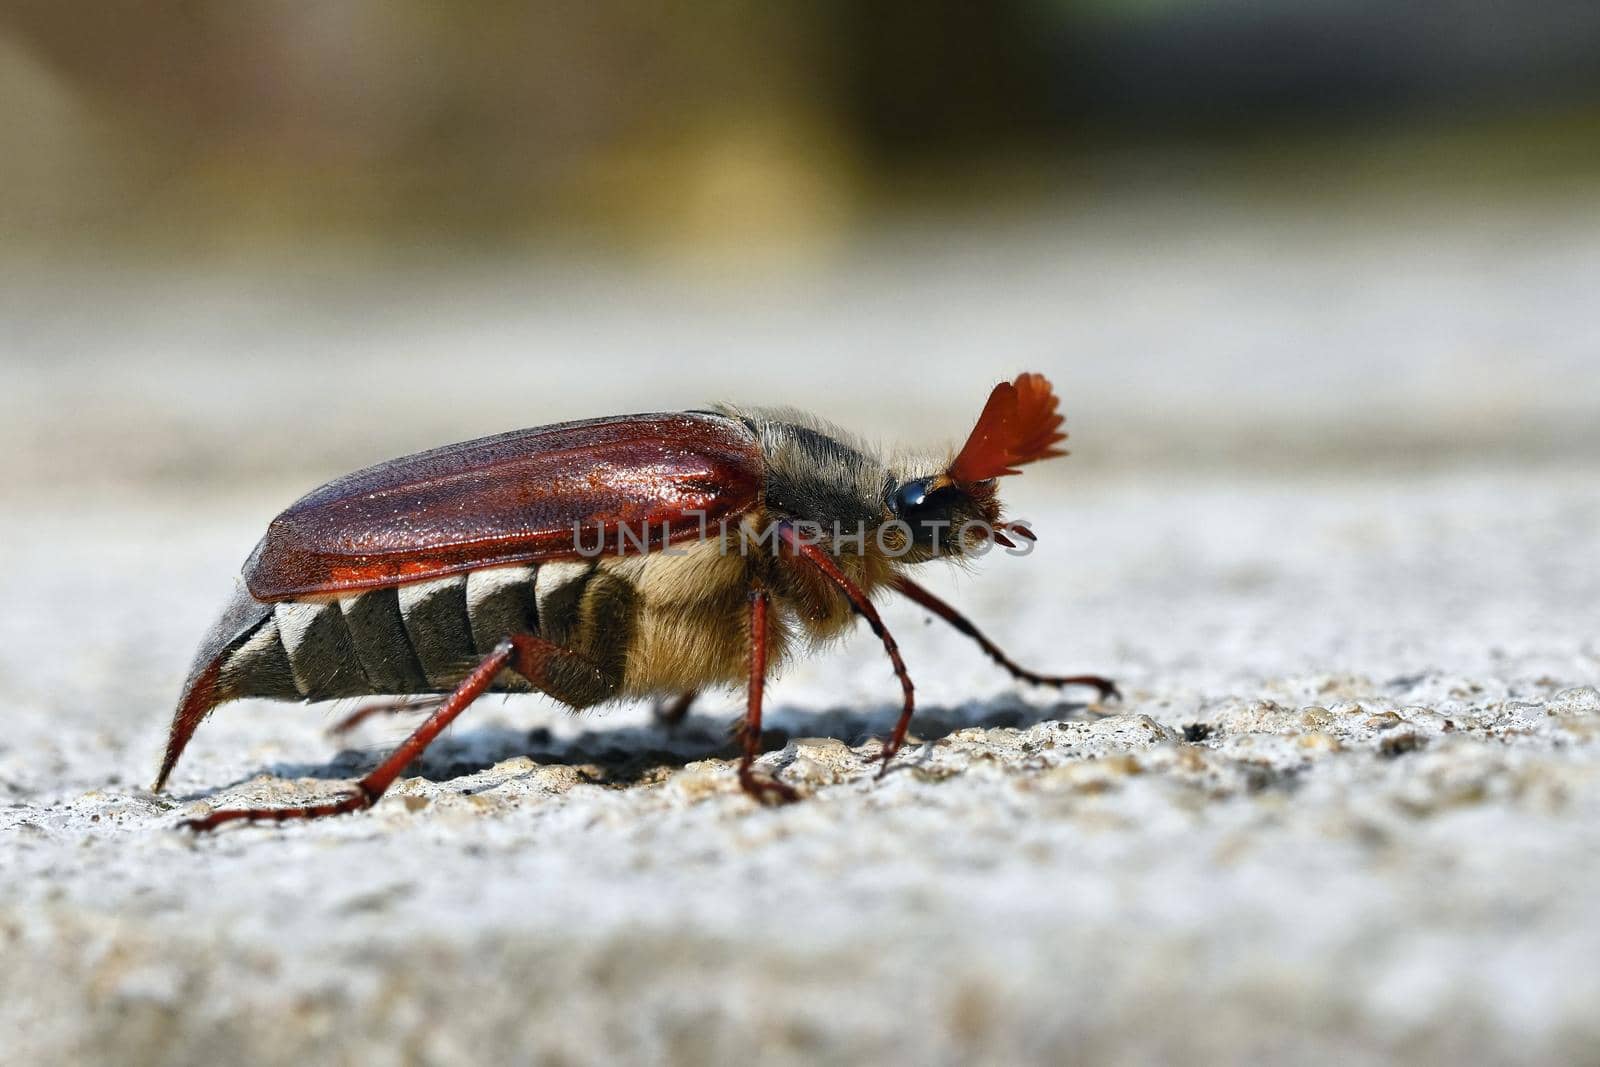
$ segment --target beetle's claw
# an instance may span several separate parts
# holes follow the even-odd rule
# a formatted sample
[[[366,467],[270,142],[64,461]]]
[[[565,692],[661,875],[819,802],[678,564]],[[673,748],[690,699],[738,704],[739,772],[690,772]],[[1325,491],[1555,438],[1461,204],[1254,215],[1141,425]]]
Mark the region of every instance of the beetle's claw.
[[[1095,689],[1097,694],[1096,700],[1102,702],[1112,700],[1119,702],[1123,701],[1123,696],[1118,686],[1113,680],[1097,676],[1083,676],[1064,680],[1066,684],[1079,684],[1089,686]]]

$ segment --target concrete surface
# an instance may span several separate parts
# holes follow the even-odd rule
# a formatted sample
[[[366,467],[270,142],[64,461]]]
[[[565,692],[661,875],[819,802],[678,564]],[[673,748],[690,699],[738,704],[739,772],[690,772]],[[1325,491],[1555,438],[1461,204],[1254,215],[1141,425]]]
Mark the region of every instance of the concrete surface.
[[[1046,541],[1032,559],[995,559],[953,591],[1028,663],[1118,673],[1129,697],[1111,718],[1008,683],[959,638],[902,606],[889,611],[924,699],[917,747],[884,782],[871,781],[863,738],[892,719],[894,683],[868,640],[801,664],[775,686],[771,766],[813,794],[807,804],[762,811],[739,794],[722,749],[732,698],[715,702],[674,737],[648,727],[638,711],[574,719],[529,699],[474,710],[372,814],[302,827],[241,829],[196,842],[172,825],[212,803],[290,801],[358,771],[404,727],[378,722],[347,752],[321,735],[330,711],[254,703],[226,707],[200,732],[168,798],[145,793],[192,617],[149,599],[162,568],[183,523],[159,508],[7,519],[6,603],[52,604],[50,628],[7,620],[4,677],[13,697],[1,761],[1,1025],[8,1062],[286,1060],[465,1062],[547,1052],[555,1061],[702,1062],[764,1049],[767,1060],[1138,1059],[1257,1051],[1364,1060],[1395,1049],[1439,1058],[1590,1057],[1600,1039],[1600,904],[1600,653],[1592,628],[1600,581],[1592,558],[1597,511],[1586,472],[1430,478],[1397,501],[1372,487],[1193,486],[1155,501],[1105,485],[1040,518]],[[120,531],[105,573],[54,573],[51,556],[83,521]],[[100,652],[71,662],[23,661],[29,647]],[[110,592],[96,620],[67,632],[92,596]]]
[[[344,745],[324,735],[341,707],[226,706],[197,735],[167,797],[145,792],[188,656],[266,518],[354,453],[508,414],[504,395],[451,423],[463,386],[413,401],[407,430],[378,409],[318,391],[311,408],[344,421],[301,429],[289,400],[307,376],[150,353],[257,321],[281,323],[308,352],[361,349],[313,380],[397,395],[369,336],[249,295],[227,308],[186,288],[122,349],[110,324],[19,301],[7,314],[18,362],[5,432],[15,444],[0,521],[0,715],[0,1063],[184,1063],[1223,1062],[1245,1056],[1313,1062],[1600,1062],[1600,578],[1595,468],[1582,427],[1593,415],[1594,335],[1557,331],[1519,280],[1600,275],[1600,227],[1571,223],[1554,244],[1486,242],[1485,275],[1385,260],[1386,235],[1342,236],[1345,259],[1371,271],[1327,317],[1330,333],[1405,388],[1403,410],[1361,411],[1366,376],[1343,368],[1273,364],[1263,384],[1229,360],[1224,316],[1252,306],[1249,285],[1321,261],[1321,248],[1232,231],[1245,271],[1220,307],[1185,300],[1179,270],[1151,281],[1153,306],[1187,306],[1202,344],[1165,374],[1238,384],[1238,403],[1185,417],[1175,383],[1141,453],[1116,414],[1140,409],[1107,371],[1084,371],[1104,409],[1071,407],[1082,455],[1019,479],[1012,499],[1043,537],[1037,553],[931,579],[1028,665],[1116,675],[1128,698],[1110,711],[1011,683],[960,637],[901,604],[885,608],[920,689],[919,738],[885,781],[871,779],[872,735],[892,721],[898,690],[868,635],[798,664],[772,686],[768,766],[810,794],[804,804],[762,810],[737,792],[724,733],[738,699],[715,696],[673,735],[633,707],[573,718],[536,699],[490,700],[467,714],[372,813],[308,825],[240,828],[198,841],[173,826],[214,803],[291,801],[334,789],[406,732],[405,720],[373,721]],[[1000,289],[1043,292],[1060,272],[1089,275],[1096,246],[1064,240]],[[841,408],[855,426],[893,391],[803,390],[780,367],[781,400]],[[654,369],[639,355],[637,381],[721,396],[715,360]],[[1456,338],[1409,363],[1384,308],[1410,282],[1419,336]],[[504,342],[571,314],[555,302],[458,331]],[[1114,336],[1145,311],[1136,300],[1074,306],[1084,335]],[[816,318],[814,351],[841,351],[870,332],[859,309]],[[1535,352],[1522,392],[1473,385],[1509,349]],[[1440,446],[1381,462],[1372,418]],[[980,367],[939,362],[938,381],[1009,374],[1028,361],[986,354]],[[956,281],[929,298],[856,266],[857,277],[916,306],[966,293]],[[974,314],[999,322],[1006,297],[972,281]],[[1433,246],[1478,248],[1476,222],[1432,233]],[[1488,395],[1519,425],[1469,432]],[[80,419],[69,442],[61,402],[76,395],[105,418]],[[741,337],[789,320],[793,308],[741,320]],[[971,406],[954,401],[910,421],[923,431]],[[50,478],[19,461],[62,441]],[[1069,392],[1081,356],[1042,364]],[[558,387],[581,380],[581,367],[545,362]],[[474,349],[465,369],[516,364]],[[223,432],[237,392],[241,441]],[[79,363],[44,355],[80,340]],[[282,417],[270,451],[263,408]],[[1294,439],[1288,459],[1256,449]]]

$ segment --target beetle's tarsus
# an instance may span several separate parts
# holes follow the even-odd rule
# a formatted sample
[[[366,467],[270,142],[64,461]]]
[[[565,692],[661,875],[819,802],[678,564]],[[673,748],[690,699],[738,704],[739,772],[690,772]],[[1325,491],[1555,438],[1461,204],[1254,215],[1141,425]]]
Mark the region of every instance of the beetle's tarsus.
[[[742,790],[759,803],[768,806],[777,806],[796,802],[801,799],[801,794],[795,789],[774,776],[758,775],[749,767],[741,765],[739,773],[739,782]]]
[[[878,762],[880,766],[874,777],[875,781],[883,779],[889,771],[895,758],[903,748],[903,739],[892,738],[888,741],[884,742],[882,751],[868,762]]]
[[[1097,701],[1122,700],[1121,692],[1115,681],[1096,675],[1064,676],[1037,675],[1030,672],[1014,672],[1019,679],[1030,683],[1058,688],[1079,686],[1095,688]]]
[[[381,794],[375,793],[363,783],[357,783],[350,793],[337,800],[319,804],[280,808],[236,809],[220,809],[202,817],[184,820],[179,827],[198,834],[210,832],[227,823],[236,821],[259,822],[280,822],[298,819],[309,819],[349,813],[365,809],[373,805]]]

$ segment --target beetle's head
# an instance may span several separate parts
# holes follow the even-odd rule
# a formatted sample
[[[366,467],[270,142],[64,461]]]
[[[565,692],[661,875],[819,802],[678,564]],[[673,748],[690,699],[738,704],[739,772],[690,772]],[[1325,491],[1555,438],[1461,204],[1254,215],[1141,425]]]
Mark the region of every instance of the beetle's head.
[[[886,504],[893,518],[909,528],[911,543],[904,556],[908,563],[943,556],[961,556],[981,549],[989,539],[1009,547],[1013,536],[1034,539],[1028,527],[1003,521],[996,487],[1000,477],[1017,474],[1021,465],[1066,453],[1055,446],[1065,438],[1058,401],[1048,380],[1036,373],[1023,373],[1012,382],[998,384],[991,393],[977,423],[960,451],[938,473],[909,477],[888,486]]]

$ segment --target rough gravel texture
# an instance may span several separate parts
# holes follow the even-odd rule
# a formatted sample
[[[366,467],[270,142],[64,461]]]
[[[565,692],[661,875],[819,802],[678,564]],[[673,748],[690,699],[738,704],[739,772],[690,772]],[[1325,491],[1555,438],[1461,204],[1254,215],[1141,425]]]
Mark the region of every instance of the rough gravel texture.
[[[1474,444],[1460,384],[1495,345],[1537,350],[1541,307],[1474,283],[1459,309],[1446,267],[1384,266],[1384,236],[1343,253],[1379,273],[1328,321],[1397,358],[1406,340],[1373,328],[1392,290],[1445,294],[1416,315],[1458,342],[1394,372],[1441,399],[1414,419],[1445,445],[1415,463],[1225,462],[1226,449],[1186,463],[1183,444],[1203,423],[1225,440],[1325,440],[1328,456],[1377,456],[1380,446],[1336,417],[1363,394],[1331,372],[1280,370],[1271,395],[1169,425],[1144,465],[1087,456],[1020,479],[1014,498],[1043,536],[1036,553],[930,579],[1028,665],[1117,675],[1121,705],[1014,685],[965,641],[909,605],[885,605],[919,687],[918,741],[881,782],[870,764],[898,691],[869,635],[798,663],[772,686],[765,766],[806,792],[803,804],[761,809],[737,790],[726,732],[738,697],[715,695],[674,733],[632,706],[574,718],[534,698],[489,700],[467,714],[371,813],[308,825],[236,828],[198,841],[175,824],[218,803],[288,803],[335,791],[405,733],[406,719],[371,721],[343,742],[325,736],[336,708],[246,702],[223,708],[199,733],[166,796],[145,791],[186,659],[265,519],[328,470],[274,469],[261,452],[247,481],[220,477],[238,446],[207,429],[227,414],[197,403],[186,433],[216,449],[190,470],[150,465],[149,446],[116,447],[117,427],[138,439],[137,390],[68,453],[94,457],[41,483],[18,463],[0,515],[0,693],[0,1062],[232,1063],[1188,1062],[1257,1057],[1302,1061],[1594,1062],[1600,1045],[1600,577],[1595,467],[1570,419],[1596,402],[1537,382],[1511,402],[1530,425],[1569,426],[1529,450]],[[32,411],[14,399],[6,434],[42,449],[85,367],[111,366],[116,338],[59,313],[11,311],[27,328]],[[1527,277],[1600,271],[1600,230],[1573,228],[1553,253],[1515,244],[1495,263]],[[255,318],[185,302],[136,336],[182,339]],[[1322,255],[1234,234],[1256,252],[1234,298]],[[45,367],[48,338],[93,336],[100,347],[54,372]],[[817,350],[856,338],[848,302],[815,324]],[[262,374],[240,427],[298,387]],[[394,427],[353,403],[349,432],[387,444]],[[1235,373],[1219,355],[1163,371],[1201,382]],[[301,322],[307,350],[371,342]],[[1103,336],[1144,310],[1077,308]],[[1063,241],[1057,269],[1089,273],[1093,252]],[[1006,291],[1048,282],[1026,259]],[[990,314],[1002,298],[975,280],[969,298]],[[830,387],[778,396],[827,408]],[[147,366],[157,382],[190,373],[158,358]],[[466,335],[525,329],[511,313]],[[330,364],[325,381],[354,382],[357,364]],[[295,317],[241,295],[264,322]],[[1177,276],[1148,299],[1181,305]],[[1197,338],[1223,326],[1193,304]],[[224,367],[194,389],[223,396]],[[1437,240],[1475,246],[1473,228]],[[1069,383],[1073,365],[1038,364]],[[1583,343],[1561,335],[1573,367]]]
[[[1128,698],[1105,710],[1010,685],[956,635],[893,607],[924,702],[915,746],[883,782],[872,779],[870,739],[893,718],[894,681],[867,639],[798,666],[776,685],[767,765],[811,794],[805,804],[761,810],[737,791],[724,730],[735,701],[719,700],[671,735],[633,709],[575,720],[534,700],[488,702],[456,727],[371,814],[312,825],[234,830],[197,842],[173,824],[216,803],[287,803],[333,790],[404,728],[375,722],[346,750],[321,735],[332,713],[263,703],[228,706],[201,731],[168,797],[138,788],[150,774],[186,631],[170,611],[146,618],[149,572],[126,573],[102,619],[77,640],[110,656],[66,671],[16,661],[28,632],[7,633],[6,676],[16,697],[0,762],[1,1020],[8,1060],[318,1059],[465,1062],[547,1052],[554,1060],[693,1063],[764,1049],[769,1060],[1139,1059],[1253,1051],[1366,1059],[1397,1050],[1440,1058],[1589,1054],[1600,1037],[1600,932],[1593,889],[1600,875],[1600,659],[1588,623],[1600,596],[1592,554],[1596,505],[1575,503],[1572,479],[1440,476],[1413,487],[1402,512],[1377,490],[1192,487],[1162,508],[1112,487],[1084,489],[1040,526],[1057,532],[1030,560],[993,559],[971,580],[942,583],[1028,662],[1119,673]],[[46,569],[67,523],[7,518],[7,542],[28,564],[6,581],[5,600],[78,604],[104,580]],[[120,521],[124,552],[161,559],[176,522],[157,512]],[[164,653],[144,660],[134,634]]]

